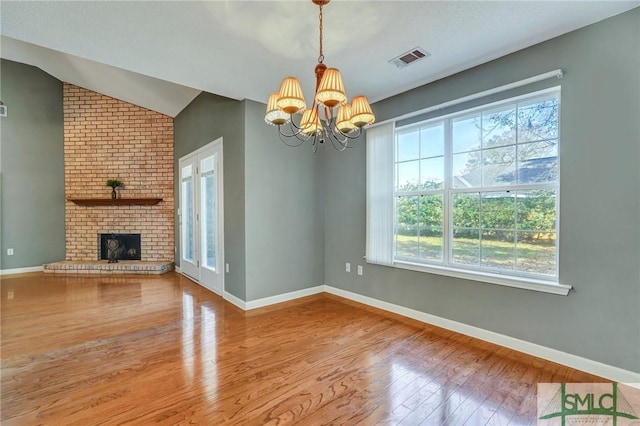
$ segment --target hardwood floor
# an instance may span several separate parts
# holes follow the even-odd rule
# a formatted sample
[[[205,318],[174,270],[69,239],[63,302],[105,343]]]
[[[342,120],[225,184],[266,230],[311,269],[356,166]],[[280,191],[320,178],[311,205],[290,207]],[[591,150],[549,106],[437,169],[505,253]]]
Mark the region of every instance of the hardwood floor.
[[[1,425],[117,425],[121,424],[282,425],[535,425],[537,382],[595,382],[600,378],[465,336],[388,314],[331,295],[318,295],[246,313],[176,273],[155,276],[72,277],[32,274],[2,278],[2,338]]]

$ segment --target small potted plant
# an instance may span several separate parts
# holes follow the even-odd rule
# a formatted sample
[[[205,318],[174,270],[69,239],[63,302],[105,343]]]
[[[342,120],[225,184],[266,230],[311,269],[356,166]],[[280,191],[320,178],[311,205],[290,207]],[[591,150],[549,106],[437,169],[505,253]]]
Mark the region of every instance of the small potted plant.
[[[116,188],[120,187],[124,184],[119,180],[115,179],[108,179],[105,185],[112,188],[111,199],[116,199],[117,197]]]

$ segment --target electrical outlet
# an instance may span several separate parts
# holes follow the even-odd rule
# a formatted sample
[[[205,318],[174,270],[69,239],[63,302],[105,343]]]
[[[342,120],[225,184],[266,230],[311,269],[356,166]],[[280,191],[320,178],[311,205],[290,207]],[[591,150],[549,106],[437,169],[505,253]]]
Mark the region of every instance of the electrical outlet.
[[[13,256],[14,254],[14,249],[12,248],[8,248],[7,251],[7,255],[9,256]]]
[[[225,269],[226,273],[229,273],[229,263],[225,263]]]
[[[345,271],[347,272],[351,272],[351,264],[348,262],[346,262],[345,267]]]
[[[363,267],[362,265],[358,265],[357,268],[357,274],[360,276],[364,275],[363,274]]]

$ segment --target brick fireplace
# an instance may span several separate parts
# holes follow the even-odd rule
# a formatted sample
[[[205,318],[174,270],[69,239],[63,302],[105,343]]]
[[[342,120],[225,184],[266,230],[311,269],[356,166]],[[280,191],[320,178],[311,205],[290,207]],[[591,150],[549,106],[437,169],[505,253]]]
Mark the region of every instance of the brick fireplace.
[[[99,248],[95,240],[99,234],[141,234],[140,252],[142,261],[155,262],[172,262],[174,257],[173,128],[173,119],[162,114],[69,84],[64,83],[64,151],[65,173],[66,260],[80,262],[95,261],[99,260]],[[92,206],[78,205],[68,199],[75,198],[110,198],[112,189],[104,185],[108,179],[118,179],[124,183],[124,188],[119,191],[122,198],[162,198],[156,205],[104,205]]]

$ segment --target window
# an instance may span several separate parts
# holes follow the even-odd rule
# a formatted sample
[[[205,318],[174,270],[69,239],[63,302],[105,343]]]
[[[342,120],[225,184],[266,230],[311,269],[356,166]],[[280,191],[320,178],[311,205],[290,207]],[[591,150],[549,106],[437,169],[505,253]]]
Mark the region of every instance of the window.
[[[559,166],[558,159],[559,131],[559,89],[552,89],[395,128],[393,135],[393,152],[388,153],[386,161],[393,167],[393,188],[382,196],[392,212],[391,238],[381,240],[390,252],[380,263],[368,244],[367,260],[372,253],[373,262],[428,271],[437,268],[486,275],[496,275],[518,279],[557,282]],[[379,173],[368,168],[368,178]],[[368,217],[376,214],[371,212],[368,193]],[[374,143],[377,129],[372,127],[372,139]],[[378,231],[368,225],[368,235]]]

